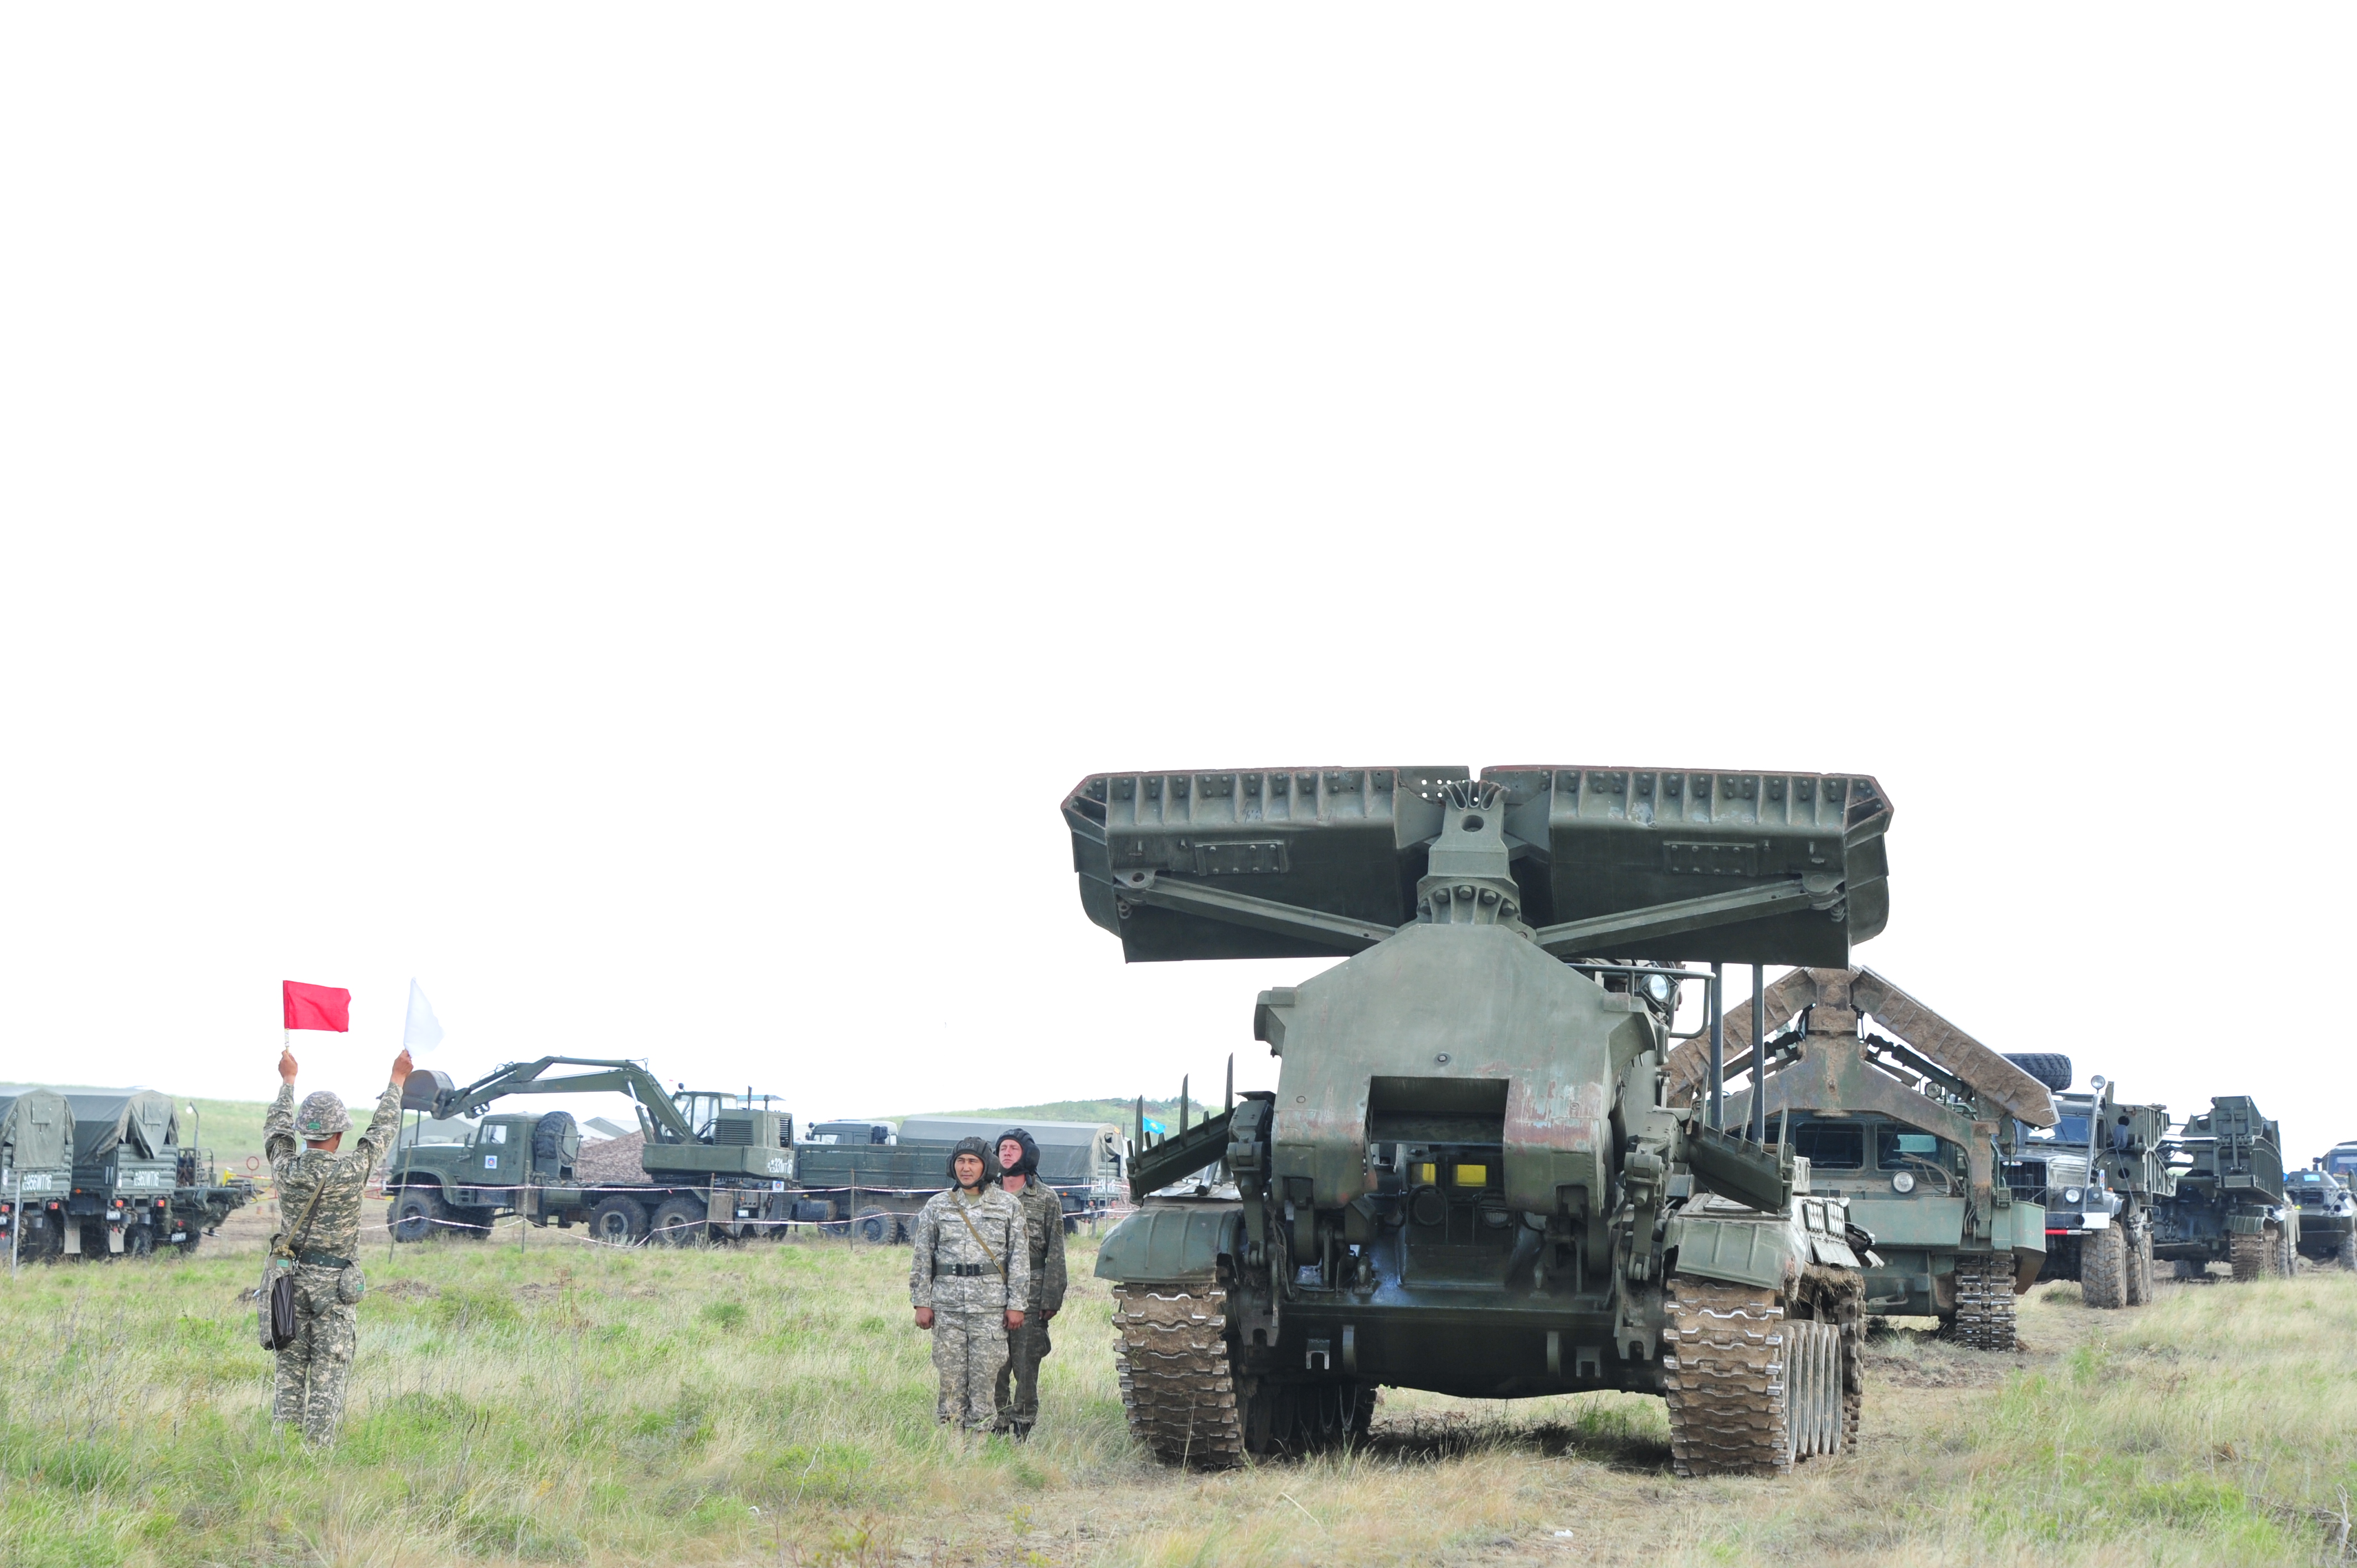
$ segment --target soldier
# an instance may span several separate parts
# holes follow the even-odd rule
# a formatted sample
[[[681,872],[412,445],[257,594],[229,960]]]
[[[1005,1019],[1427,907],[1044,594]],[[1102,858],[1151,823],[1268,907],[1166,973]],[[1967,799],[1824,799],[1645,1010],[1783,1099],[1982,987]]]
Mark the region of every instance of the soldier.
[[[393,1062],[388,1087],[381,1096],[370,1123],[350,1153],[339,1152],[351,1120],[339,1097],[324,1090],[307,1096],[298,1110],[293,1100],[298,1063],[284,1049],[278,1066],[282,1088],[265,1116],[265,1151],[274,1173],[282,1227],[272,1251],[295,1272],[296,1338],[276,1353],[274,1423],[300,1425],[308,1441],[331,1442],[341,1413],[356,1339],[354,1306],[364,1290],[364,1280],[352,1257],[358,1249],[361,1209],[366,1185],[398,1124],[403,1090],[413,1063],[406,1048]]]
[[[1048,1326],[1062,1305],[1066,1284],[1063,1211],[1059,1194],[1038,1180],[1039,1147],[1027,1130],[1017,1128],[1002,1133],[996,1145],[1003,1189],[1017,1198],[1027,1227],[1029,1282],[1022,1325],[1009,1331],[1009,1360],[997,1376],[996,1389],[999,1430],[1010,1432],[1018,1441],[1028,1439],[1038,1417],[1038,1378],[1039,1364],[1052,1350]]]
[[[949,1173],[955,1186],[929,1198],[913,1226],[910,1292],[917,1327],[933,1333],[933,1361],[941,1376],[936,1421],[985,1433],[995,1425],[994,1383],[1007,1358],[1007,1334],[1021,1327],[1028,1292],[1028,1249],[1022,1208],[1013,1197],[989,1184],[995,1174],[988,1148],[977,1138],[966,1138],[953,1148]]]

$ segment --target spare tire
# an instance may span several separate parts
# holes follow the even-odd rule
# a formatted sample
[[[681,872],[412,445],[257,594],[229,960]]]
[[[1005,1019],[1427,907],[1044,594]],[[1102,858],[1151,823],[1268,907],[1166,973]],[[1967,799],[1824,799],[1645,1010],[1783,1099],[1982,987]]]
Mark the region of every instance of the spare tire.
[[[2052,1091],[2067,1091],[2073,1080],[2072,1064],[2069,1056],[2058,1053],[2004,1053],[2005,1058]]]
[[[538,1121],[533,1136],[532,1152],[534,1169],[553,1171],[563,1164],[565,1135],[575,1132],[576,1123],[572,1114],[559,1111],[544,1113]]]

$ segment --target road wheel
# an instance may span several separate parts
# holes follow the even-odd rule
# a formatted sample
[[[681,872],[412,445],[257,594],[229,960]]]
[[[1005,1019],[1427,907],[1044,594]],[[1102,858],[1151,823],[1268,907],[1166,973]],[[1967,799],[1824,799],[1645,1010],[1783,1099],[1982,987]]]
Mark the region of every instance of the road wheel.
[[[2115,1224],[2089,1233],[2083,1243],[2081,1281],[2085,1305],[2095,1309],[2117,1309],[2128,1304],[2126,1273],[2129,1266],[2126,1232],[2121,1226]]]
[[[439,1195],[431,1189],[411,1188],[400,1191],[389,1205],[387,1223],[396,1242],[417,1242],[430,1239],[447,1218],[447,1210]]]
[[[871,1207],[859,1210],[853,1222],[853,1235],[857,1240],[877,1244],[886,1244],[894,1240],[898,1231],[897,1218],[889,1212],[879,1208]]]
[[[664,1200],[654,1211],[652,1236],[668,1245],[685,1246],[701,1244],[707,1240],[708,1205],[701,1200],[674,1197]]]
[[[588,1232],[595,1240],[611,1245],[625,1246],[636,1244],[648,1235],[649,1224],[646,1209],[635,1200],[623,1195],[608,1196],[592,1208],[587,1224]]]

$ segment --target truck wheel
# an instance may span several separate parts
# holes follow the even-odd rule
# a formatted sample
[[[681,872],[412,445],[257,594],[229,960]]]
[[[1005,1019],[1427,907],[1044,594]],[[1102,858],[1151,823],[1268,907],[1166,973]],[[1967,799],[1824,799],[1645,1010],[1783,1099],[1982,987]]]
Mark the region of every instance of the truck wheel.
[[[565,1135],[575,1131],[576,1122],[570,1113],[559,1111],[544,1114],[535,1124],[532,1143],[532,1153],[535,1169],[552,1177],[563,1163],[563,1150]]]
[[[857,1240],[877,1244],[886,1244],[894,1240],[898,1231],[897,1218],[886,1209],[871,1207],[859,1211],[853,1223],[853,1234]]]
[[[2153,1296],[2153,1266],[2150,1232],[2147,1226],[2138,1223],[2130,1225],[2127,1230],[2126,1283],[2127,1305],[2137,1306],[2149,1304]]]
[[[2353,1230],[2348,1234],[2343,1236],[2334,1254],[2334,1262],[2338,1269],[2344,1271],[2357,1271],[2357,1230]]]
[[[192,1227],[184,1240],[172,1245],[184,1257],[190,1257],[196,1255],[203,1238],[203,1232]]]
[[[430,1239],[447,1217],[447,1208],[438,1194],[427,1189],[403,1189],[390,1203],[387,1222],[395,1242],[417,1242]]]
[[[2129,1265],[2126,1233],[2122,1227],[2115,1224],[2090,1233],[2083,1242],[2081,1279],[2083,1298],[2089,1308],[2115,1309],[2128,1305],[2126,1273]]]
[[[596,1240],[611,1245],[625,1246],[636,1244],[647,1237],[649,1225],[646,1210],[633,1198],[617,1195],[602,1199],[591,1211],[587,1224],[588,1232]]]
[[[652,1235],[659,1240],[673,1246],[699,1245],[707,1240],[708,1206],[696,1200],[674,1197],[664,1200],[654,1211]]]

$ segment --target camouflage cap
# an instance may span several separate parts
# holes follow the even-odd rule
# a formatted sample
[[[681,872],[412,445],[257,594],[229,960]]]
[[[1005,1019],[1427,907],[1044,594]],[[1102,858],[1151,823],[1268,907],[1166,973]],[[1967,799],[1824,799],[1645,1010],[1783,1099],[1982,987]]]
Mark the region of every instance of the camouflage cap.
[[[306,1140],[325,1140],[347,1131],[350,1125],[350,1119],[341,1100],[332,1092],[320,1090],[307,1096],[298,1109],[296,1119],[298,1131]]]

